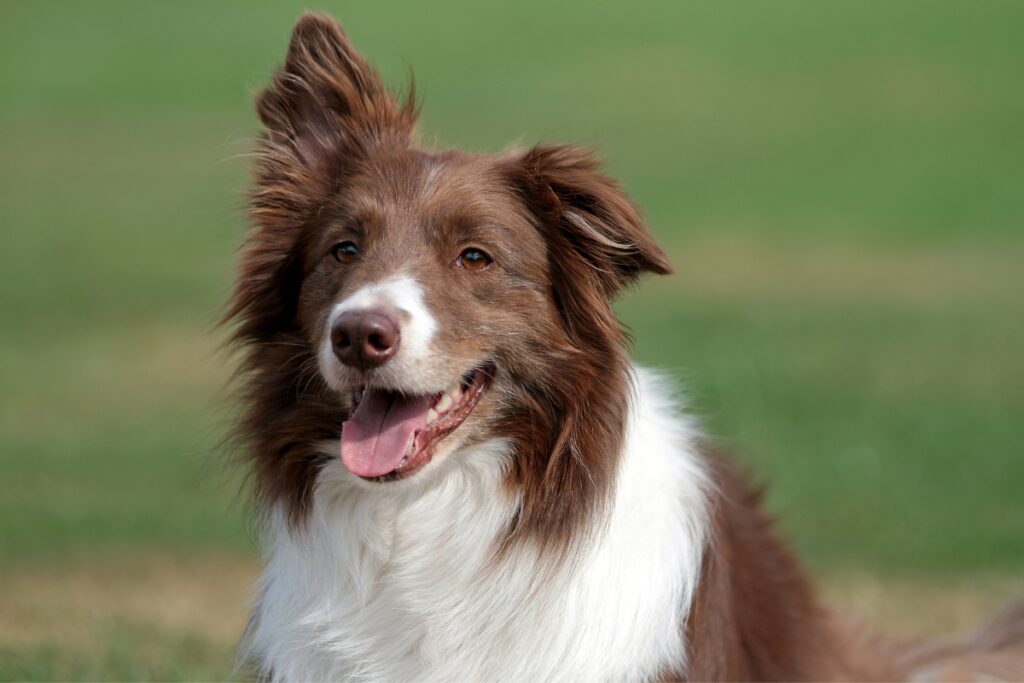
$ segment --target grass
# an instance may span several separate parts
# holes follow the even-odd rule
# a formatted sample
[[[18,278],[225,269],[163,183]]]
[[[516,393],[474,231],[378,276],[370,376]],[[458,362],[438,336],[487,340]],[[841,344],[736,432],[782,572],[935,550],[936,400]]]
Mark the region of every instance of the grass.
[[[1024,419],[1024,163],[1024,93],[1017,85],[1024,55],[1017,33],[1024,5],[992,3],[652,3],[595,9],[591,5],[437,4],[325,3],[390,81],[400,85],[410,64],[425,98],[422,134],[436,143],[497,150],[511,140],[583,141],[602,145],[611,169],[642,204],[679,273],[646,283],[619,304],[643,362],[666,368],[685,383],[691,406],[769,487],[769,505],[835,601],[858,606],[897,630],[932,632],[969,623],[1012,591],[1024,568]],[[9,2],[0,9],[0,220],[0,587],[0,679],[219,678],[229,673],[228,653],[240,628],[254,554],[235,475],[222,469],[216,448],[231,406],[221,391],[230,369],[212,325],[229,286],[250,139],[258,132],[248,99],[281,59],[298,3],[184,2],[167,5],[104,1],[86,4]]]
[[[129,679],[224,680],[233,672],[233,648],[246,623],[245,605],[258,568],[249,557],[211,553],[193,559],[158,553],[144,557],[69,557],[64,564],[10,577],[0,591],[5,607],[0,623],[0,678],[11,680]]]

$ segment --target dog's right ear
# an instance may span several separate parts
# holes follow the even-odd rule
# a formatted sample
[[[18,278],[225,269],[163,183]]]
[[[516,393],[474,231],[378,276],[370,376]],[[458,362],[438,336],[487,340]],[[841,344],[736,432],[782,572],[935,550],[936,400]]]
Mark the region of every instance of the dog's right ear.
[[[301,275],[301,253],[305,231],[337,188],[337,183],[353,165],[368,157],[377,146],[408,144],[415,124],[416,110],[412,94],[401,107],[388,92],[380,78],[355,49],[333,18],[306,12],[294,27],[285,65],[275,73],[271,85],[258,96],[255,107],[267,130],[260,142],[254,165],[255,186],[250,195],[249,212],[253,225],[241,253],[235,292],[225,318],[237,321],[236,338],[240,340],[262,340],[293,325]]]
[[[322,171],[349,158],[357,158],[374,146],[390,142],[404,143],[409,141],[415,124],[416,108],[412,95],[400,106],[385,87],[379,75],[356,50],[336,21],[325,15],[308,12],[301,16],[294,27],[285,63],[274,75],[272,84],[258,96],[255,107],[266,128],[268,142],[276,148],[285,148],[304,164]]]

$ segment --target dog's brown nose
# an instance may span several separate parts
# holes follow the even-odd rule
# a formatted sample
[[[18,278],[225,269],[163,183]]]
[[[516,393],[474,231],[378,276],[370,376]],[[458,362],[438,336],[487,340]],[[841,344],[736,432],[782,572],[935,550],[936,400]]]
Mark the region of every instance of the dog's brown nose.
[[[398,350],[400,339],[400,333],[397,321],[390,315],[382,311],[372,310],[354,310],[343,313],[335,322],[331,331],[331,337],[334,353],[343,364],[364,370],[377,367],[388,361]]]

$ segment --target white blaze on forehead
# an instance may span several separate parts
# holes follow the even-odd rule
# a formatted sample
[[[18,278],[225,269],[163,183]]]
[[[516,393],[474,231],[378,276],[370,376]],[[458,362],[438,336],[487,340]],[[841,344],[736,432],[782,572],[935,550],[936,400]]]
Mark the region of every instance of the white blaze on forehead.
[[[361,288],[334,306],[329,316],[326,329],[328,337],[335,321],[345,311],[371,309],[382,306],[398,309],[401,343],[398,353],[414,358],[422,358],[428,355],[437,323],[424,302],[423,291],[415,279],[409,276],[401,276],[395,278],[367,285]]]

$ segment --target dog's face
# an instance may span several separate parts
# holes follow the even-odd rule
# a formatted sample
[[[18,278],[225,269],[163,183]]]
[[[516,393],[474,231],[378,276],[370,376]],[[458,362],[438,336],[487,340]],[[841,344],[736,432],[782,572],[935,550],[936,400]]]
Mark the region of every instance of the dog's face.
[[[429,468],[447,467],[474,443],[499,437],[512,445],[507,482],[522,493],[519,520],[555,525],[572,515],[562,497],[583,491],[598,499],[611,482],[623,426],[627,380],[621,333],[609,302],[618,290],[643,271],[668,272],[669,265],[630,201],[585,150],[554,146],[496,155],[428,151],[413,145],[414,105],[399,106],[332,19],[308,14],[297,23],[285,65],[256,103],[266,130],[257,165],[251,212],[255,225],[244,252],[230,315],[238,322],[236,338],[248,348],[248,415],[240,427],[256,465],[258,482],[266,498],[285,500],[300,517],[322,459],[313,444],[334,437],[342,463],[355,479],[384,490]]]
[[[545,240],[539,239],[521,200],[508,185],[500,163],[484,156],[437,155],[401,147],[375,153],[346,178],[344,191],[331,198],[312,229],[315,238],[306,246],[297,315],[306,337],[318,350],[319,373],[351,413],[341,430],[340,457],[351,474],[383,483],[407,477],[459,446],[492,436],[488,424],[514,376],[530,371],[530,360],[549,344],[561,342],[551,299]]]

